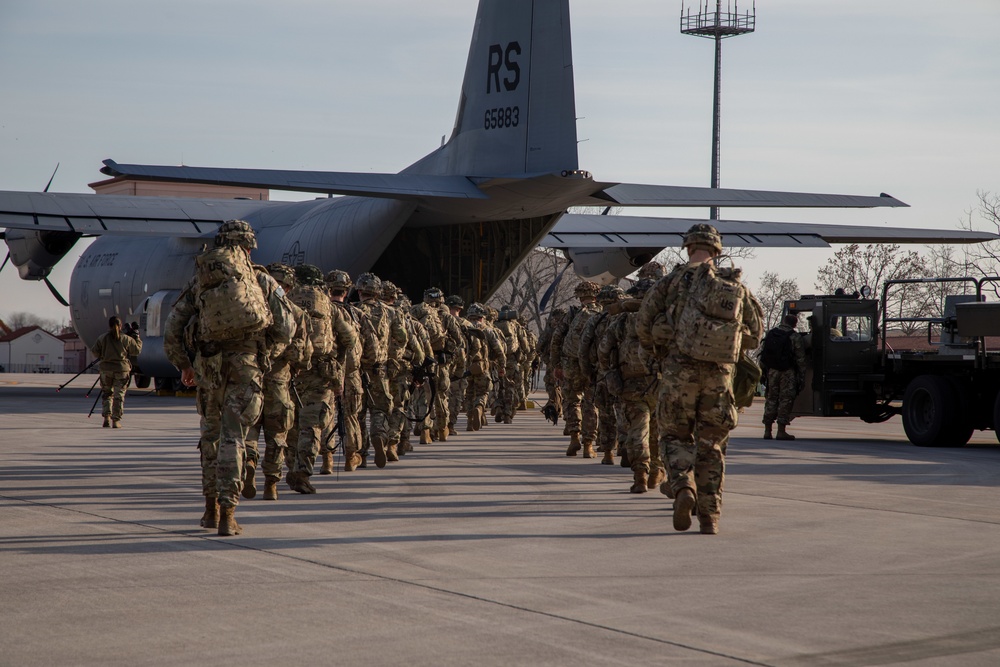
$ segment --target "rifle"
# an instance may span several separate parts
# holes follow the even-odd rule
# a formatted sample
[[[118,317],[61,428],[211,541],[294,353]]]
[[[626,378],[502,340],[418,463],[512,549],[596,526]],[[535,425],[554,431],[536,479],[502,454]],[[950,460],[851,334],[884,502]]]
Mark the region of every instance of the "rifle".
[[[104,392],[102,388],[101,393],[96,397],[94,402],[89,411],[87,416],[88,420],[92,415],[95,409],[98,402],[102,397]],[[89,392],[86,396],[89,397]],[[96,382],[95,385],[96,387]]]
[[[301,409],[303,405],[301,398],[296,386],[294,379],[290,379],[289,385],[292,391],[292,394],[298,407]]]
[[[423,386],[426,382],[430,391],[428,402],[427,412],[422,416],[411,416],[404,411],[404,415],[407,420],[414,422],[423,422],[432,410],[437,393],[435,380],[433,372],[434,358],[428,357],[421,365],[412,367],[412,379],[409,386],[409,393],[411,396],[416,388]]]
[[[330,440],[335,434],[339,437],[339,441],[335,442],[334,446],[329,450],[331,453],[336,452],[337,448],[343,443],[346,438],[346,425],[344,421],[342,402],[341,397],[335,397],[335,406],[337,413],[337,420],[333,429],[330,430],[322,444],[321,451],[326,448]]]
[[[95,359],[90,363],[86,367],[56,389],[57,392],[64,388],[74,380],[81,375],[91,368],[96,364],[99,363],[100,359]],[[89,397],[89,391],[88,394]]]

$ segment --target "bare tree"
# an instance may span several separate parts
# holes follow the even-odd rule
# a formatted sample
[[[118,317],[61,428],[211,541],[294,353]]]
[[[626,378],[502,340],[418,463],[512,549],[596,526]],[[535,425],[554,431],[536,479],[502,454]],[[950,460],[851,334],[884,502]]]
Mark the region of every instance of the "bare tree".
[[[566,308],[575,302],[574,288],[581,280],[569,266],[569,262],[559,249],[537,248],[530,252],[526,259],[515,269],[509,277],[496,291],[489,301],[489,305],[498,308],[509,304],[528,319],[528,324],[538,332],[544,327],[544,319],[556,308]],[[544,314],[540,309],[540,301],[557,280],[558,280],[546,304]]]
[[[963,261],[966,269],[965,275],[981,277],[1000,275],[1000,241],[991,241],[984,243],[966,245],[963,249]],[[960,226],[970,231],[989,231],[1000,234],[1000,194],[987,191],[977,191],[978,205],[976,211],[966,211],[966,219]],[[995,283],[992,289],[1000,297],[1000,285]]]
[[[839,288],[848,293],[860,292],[864,286],[870,287],[874,295],[880,295],[884,283],[889,280],[922,278],[927,275],[926,260],[916,251],[902,251],[898,244],[874,244],[863,246],[852,244],[841,248],[818,272],[816,287],[825,293],[832,294]],[[894,318],[926,316],[933,311],[928,301],[927,290],[918,284],[897,286],[889,292],[885,316]],[[915,334],[921,325],[917,323],[899,323],[899,329],[906,335]]]
[[[779,324],[784,302],[790,300],[799,298],[800,294],[797,283],[794,279],[781,279],[777,273],[771,272],[763,272],[759,287],[754,292],[764,311],[765,319],[765,330],[769,330]]]
[[[67,328],[67,324],[64,319],[62,322],[37,316],[31,313],[23,312],[13,312],[2,318],[4,322],[11,330],[15,330],[26,327],[37,326],[53,334],[60,334]]]

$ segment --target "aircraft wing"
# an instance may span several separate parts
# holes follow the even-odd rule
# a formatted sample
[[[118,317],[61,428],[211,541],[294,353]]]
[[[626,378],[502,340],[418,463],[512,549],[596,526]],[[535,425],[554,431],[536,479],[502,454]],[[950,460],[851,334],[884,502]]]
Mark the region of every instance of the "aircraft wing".
[[[844,195],[735,189],[617,183],[601,183],[603,189],[593,195],[589,205],[613,205],[643,207],[717,207],[824,208],[909,207],[905,203],[884,193],[878,196]]]
[[[65,231],[89,235],[114,234],[197,237],[212,233],[225,220],[243,217],[270,205],[282,205],[282,202],[226,199],[217,200],[54,193],[3,191],[0,195],[0,228]]]
[[[832,243],[973,243],[997,240],[1000,236],[989,232],[906,228],[883,226],[868,226],[724,220],[710,221],[704,219],[566,214],[557,222],[540,244],[545,247],[562,248],[616,248],[620,247],[649,248],[679,247],[685,233],[693,224],[711,222],[723,236],[723,244],[732,247],[827,247]]]
[[[118,164],[108,158],[100,172],[113,176],[125,176],[142,180],[197,183],[274,189],[318,193],[411,199],[431,197],[466,199],[484,199],[489,198],[469,179],[463,176],[279,170]]]

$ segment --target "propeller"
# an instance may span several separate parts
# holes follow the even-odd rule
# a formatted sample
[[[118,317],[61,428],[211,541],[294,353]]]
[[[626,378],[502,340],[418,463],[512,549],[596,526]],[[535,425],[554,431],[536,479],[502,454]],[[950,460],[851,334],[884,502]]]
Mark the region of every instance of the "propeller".
[[[57,164],[48,182],[43,191],[47,193],[52,183],[60,165],[57,161]]]
[[[555,292],[563,277],[566,271],[572,264],[572,262],[567,262],[566,266],[562,269],[543,295],[539,302],[539,314],[544,313],[549,300]]]
[[[62,296],[50,281],[47,277],[43,278],[44,282],[52,294],[56,299],[60,303],[65,307],[69,307],[70,305]]]

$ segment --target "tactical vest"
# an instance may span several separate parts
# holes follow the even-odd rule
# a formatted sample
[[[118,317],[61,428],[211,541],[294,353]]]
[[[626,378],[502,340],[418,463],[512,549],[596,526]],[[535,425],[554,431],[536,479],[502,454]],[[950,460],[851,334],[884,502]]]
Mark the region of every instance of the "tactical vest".
[[[288,295],[289,300],[307,313],[308,329],[308,335],[312,344],[313,356],[322,356],[332,354],[334,341],[332,323],[332,309],[331,302],[327,294],[320,287],[309,285],[301,285],[294,288]]]
[[[272,316],[262,289],[257,281],[254,269],[245,251],[240,247],[223,246],[211,249],[198,255],[195,259],[198,292],[195,296],[199,312],[199,340],[206,342],[224,342],[242,340],[255,333],[262,331],[272,324]]]
[[[742,322],[742,310],[746,289],[739,281],[739,273],[729,270],[717,271],[710,263],[703,263],[693,272],[676,327],[675,342],[678,351],[693,359],[718,363],[734,363],[738,360],[745,327]]]

